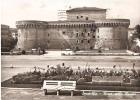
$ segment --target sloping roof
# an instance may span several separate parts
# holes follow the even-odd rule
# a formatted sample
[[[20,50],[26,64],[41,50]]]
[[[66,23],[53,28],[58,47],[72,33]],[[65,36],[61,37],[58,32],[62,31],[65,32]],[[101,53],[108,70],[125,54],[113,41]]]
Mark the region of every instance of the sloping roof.
[[[78,7],[80,8],[75,8],[68,10],[67,11],[67,12],[71,12],[84,11],[106,11],[106,9],[99,8],[95,7]]]

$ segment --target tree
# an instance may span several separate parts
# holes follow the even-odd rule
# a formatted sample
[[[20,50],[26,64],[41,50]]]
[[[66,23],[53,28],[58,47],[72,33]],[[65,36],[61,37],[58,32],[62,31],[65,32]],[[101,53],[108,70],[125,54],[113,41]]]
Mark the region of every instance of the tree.
[[[140,24],[139,24],[135,26],[135,30],[132,37],[129,39],[129,49],[135,52],[140,52],[140,44],[139,46],[140,38]]]
[[[140,39],[140,25],[139,24],[135,26],[136,33],[138,38]]]

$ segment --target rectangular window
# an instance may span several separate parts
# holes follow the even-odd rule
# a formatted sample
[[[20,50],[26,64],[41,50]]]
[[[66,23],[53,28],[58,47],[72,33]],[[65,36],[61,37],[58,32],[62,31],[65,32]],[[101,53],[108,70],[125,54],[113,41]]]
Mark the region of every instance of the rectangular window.
[[[95,35],[93,35],[93,38],[95,38]]]
[[[79,43],[79,40],[77,40],[77,43]]]
[[[88,36],[90,36],[90,33],[88,33]]]
[[[86,20],[88,20],[88,17],[86,17]]]
[[[82,31],[81,36],[84,36],[84,33]]]
[[[81,44],[82,43],[85,41],[81,40]]]
[[[79,19],[79,16],[77,16],[77,19]]]
[[[76,33],[76,37],[78,37],[78,35],[80,34]]]
[[[84,32],[87,32],[86,28],[85,30],[84,28]]]
[[[96,29],[92,29],[91,27],[91,32],[96,32]]]
[[[90,43],[90,40],[88,40],[88,43]]]

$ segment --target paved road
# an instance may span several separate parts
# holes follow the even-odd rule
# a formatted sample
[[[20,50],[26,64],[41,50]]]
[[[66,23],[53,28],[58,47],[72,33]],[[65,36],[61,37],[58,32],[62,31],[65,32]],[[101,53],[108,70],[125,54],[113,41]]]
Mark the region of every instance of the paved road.
[[[122,68],[124,64],[126,68],[127,67],[131,66],[132,68],[132,63],[136,63],[136,65],[134,66],[139,67],[140,65],[140,56],[57,56],[59,57],[53,56],[44,56],[40,55],[42,56],[34,55],[20,55],[18,56],[4,56],[0,57],[2,58],[2,67],[10,67],[12,63],[15,67],[31,67],[35,65],[41,66],[42,67],[46,67],[48,63],[49,64],[52,65],[60,64],[62,62],[66,62],[67,65],[76,66],[78,65],[85,66],[88,61],[88,65],[92,65],[97,66],[95,65],[102,67],[100,66],[106,67],[110,66],[111,68],[114,64],[122,66]]]
[[[93,99],[96,100],[96,99],[100,100],[98,99],[103,100],[121,100],[126,99],[124,100],[128,99],[133,100],[131,99],[135,100],[139,100],[140,96],[140,95],[126,95],[128,96],[124,95],[126,96],[122,95],[115,95],[117,96],[113,95],[104,97],[100,96],[75,96],[71,97],[69,94],[69,96],[63,95],[58,96],[54,95],[49,95],[45,96],[43,92],[43,90],[37,89],[23,89],[19,88],[19,89],[14,88],[16,89],[12,88],[2,88],[1,91],[2,100],[89,100]]]

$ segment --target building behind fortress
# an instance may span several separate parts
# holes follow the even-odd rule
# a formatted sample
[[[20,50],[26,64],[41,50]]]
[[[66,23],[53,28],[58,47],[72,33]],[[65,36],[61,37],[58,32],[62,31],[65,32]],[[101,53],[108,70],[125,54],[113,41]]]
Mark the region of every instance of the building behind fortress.
[[[7,25],[1,24],[1,52],[8,52],[13,49],[17,41],[15,37],[14,39],[12,36],[13,31],[16,35],[16,29],[12,28],[11,28]]]
[[[18,30],[18,39],[17,48],[21,48],[23,50],[30,50],[35,48],[50,49],[61,49],[84,50],[89,50],[103,48],[101,49],[120,50],[127,49],[128,39],[128,29],[130,22],[128,19],[106,19],[106,9],[97,8],[93,7],[83,7],[79,8],[74,8],[66,11],[67,15],[67,20],[63,21],[40,21],[30,20],[18,21],[16,22],[16,26]]]

